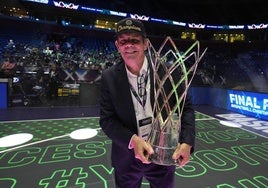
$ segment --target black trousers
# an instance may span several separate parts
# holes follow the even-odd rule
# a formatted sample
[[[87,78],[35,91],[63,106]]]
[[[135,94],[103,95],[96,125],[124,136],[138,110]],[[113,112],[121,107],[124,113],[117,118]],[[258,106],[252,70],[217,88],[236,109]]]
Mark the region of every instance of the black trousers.
[[[115,179],[116,188],[139,188],[141,187],[143,176],[150,183],[150,187],[153,188],[174,188],[175,178],[175,171],[176,167],[174,166],[167,166],[157,165],[153,163],[147,164],[143,164],[140,160],[136,159],[135,160],[131,166],[129,166],[129,171],[120,172],[120,169],[114,169]]]

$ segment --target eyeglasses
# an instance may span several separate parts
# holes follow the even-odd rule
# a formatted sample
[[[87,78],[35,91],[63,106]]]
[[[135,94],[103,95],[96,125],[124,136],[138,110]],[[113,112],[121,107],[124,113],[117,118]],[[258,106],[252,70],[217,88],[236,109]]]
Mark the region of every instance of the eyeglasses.
[[[145,75],[143,74],[139,76],[138,75],[137,79],[138,93],[140,97],[144,97],[146,94],[146,90],[145,79]]]
[[[118,44],[121,46],[123,46],[127,44],[131,44],[134,45],[139,44],[143,41],[136,39],[126,39],[128,40],[123,39],[123,40],[118,41]]]

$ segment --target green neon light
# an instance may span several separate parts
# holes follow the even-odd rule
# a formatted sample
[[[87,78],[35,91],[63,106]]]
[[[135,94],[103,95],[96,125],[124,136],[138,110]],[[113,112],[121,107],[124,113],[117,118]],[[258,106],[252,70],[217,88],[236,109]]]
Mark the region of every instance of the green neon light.
[[[44,188],[54,187],[57,188],[62,188],[67,187],[78,186],[82,188],[84,188],[86,187],[86,183],[84,181],[87,177],[88,179],[88,173],[84,171],[82,167],[77,167],[70,170],[71,171],[63,170],[57,170],[53,172],[51,176],[40,180],[39,184],[40,186],[44,186]]]
[[[97,137],[92,140],[74,141],[66,137],[55,140],[51,140],[48,144],[34,147],[26,147],[6,152],[0,154],[0,168],[1,174],[0,183],[0,187],[8,187],[5,185],[12,185],[9,187],[23,187],[24,180],[16,174],[20,167],[33,170],[31,164],[39,169],[34,171],[33,182],[38,175],[43,174],[38,172],[39,171],[51,169],[36,180],[40,187],[52,187],[75,186],[82,187],[90,184],[97,179],[97,187],[108,187],[113,186],[113,168],[108,164],[104,164],[109,160],[108,152],[112,141],[106,137],[104,133],[100,131]],[[250,187],[268,187],[268,178],[262,171],[263,166],[267,165],[268,159],[268,143],[266,139],[254,134],[238,128],[230,128],[220,125],[217,119],[207,121],[209,117],[196,112],[197,122],[197,150],[192,155],[191,161],[183,168],[177,168],[175,174],[179,179],[188,182],[197,182],[215,173],[215,177],[222,177],[222,175],[232,173],[237,174],[240,176],[235,176],[227,182],[224,178],[215,179],[213,185],[208,181],[202,183],[202,188],[209,187],[213,188],[216,187],[223,188],[252,186]],[[0,122],[1,127],[0,135],[7,135],[6,129],[9,131],[17,129],[24,132],[30,128],[29,124],[34,126],[30,130],[37,134],[34,129],[38,128],[39,132],[46,132],[45,135],[38,134],[38,140],[48,139],[47,134],[57,126],[61,125],[57,132],[58,135],[61,129],[69,133],[71,128],[75,123],[78,128],[88,127],[87,123],[97,123],[94,125],[90,125],[94,128],[99,127],[98,121],[88,120],[83,120],[77,121],[73,119],[68,124],[68,120],[59,120],[57,125],[50,124],[48,121],[38,121],[26,123],[29,127],[24,127],[18,122],[8,122],[6,123]],[[241,168],[247,170],[248,175],[244,177],[242,173],[240,174]],[[143,180],[142,187],[149,187],[149,183]],[[37,184],[30,187],[37,187]],[[58,166],[60,169],[55,170]],[[80,126],[77,122],[81,122]],[[85,166],[80,166],[85,163]]]

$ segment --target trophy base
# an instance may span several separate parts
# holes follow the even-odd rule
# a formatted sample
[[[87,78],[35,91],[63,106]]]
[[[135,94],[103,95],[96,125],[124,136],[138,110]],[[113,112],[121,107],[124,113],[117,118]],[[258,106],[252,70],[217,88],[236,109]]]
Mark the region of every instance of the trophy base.
[[[176,148],[165,148],[157,146],[152,146],[154,151],[154,154],[150,155],[149,160],[150,161],[153,163],[160,165],[167,166],[177,165],[177,160],[172,159],[172,156]]]

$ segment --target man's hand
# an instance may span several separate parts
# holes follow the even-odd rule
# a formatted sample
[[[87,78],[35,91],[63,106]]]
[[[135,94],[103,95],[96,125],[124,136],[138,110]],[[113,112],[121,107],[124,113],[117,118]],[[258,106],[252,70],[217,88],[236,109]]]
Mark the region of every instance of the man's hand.
[[[134,135],[132,139],[133,144],[134,148],[135,158],[136,158],[142,161],[142,163],[148,164],[151,162],[148,160],[150,155],[154,153],[153,149],[149,143],[148,143],[144,140],[136,135]]]
[[[185,143],[181,143],[183,144],[178,144],[178,145],[172,157],[172,159],[177,160],[178,166],[181,167],[182,167],[190,161],[190,154],[191,146]]]

